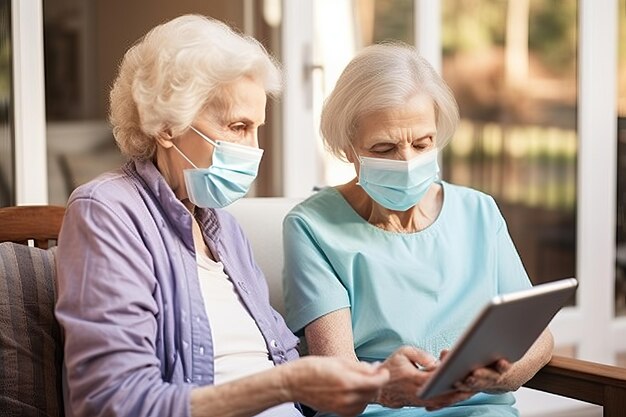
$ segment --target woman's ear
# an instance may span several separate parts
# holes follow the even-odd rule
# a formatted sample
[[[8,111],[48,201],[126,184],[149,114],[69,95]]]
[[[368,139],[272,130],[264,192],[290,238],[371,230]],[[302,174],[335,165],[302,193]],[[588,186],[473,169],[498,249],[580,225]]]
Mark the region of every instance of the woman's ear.
[[[159,145],[166,149],[170,149],[173,145],[172,141],[173,137],[172,133],[170,129],[167,129],[167,130],[159,132],[156,136],[156,140]]]

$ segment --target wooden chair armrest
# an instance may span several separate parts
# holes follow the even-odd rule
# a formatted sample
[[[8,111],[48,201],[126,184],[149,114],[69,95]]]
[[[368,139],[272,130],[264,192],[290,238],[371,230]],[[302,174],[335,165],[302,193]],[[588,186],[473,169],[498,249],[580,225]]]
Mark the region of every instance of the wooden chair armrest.
[[[525,384],[526,387],[594,404],[604,406],[604,416],[623,416],[626,409],[626,369],[567,357],[554,356],[550,362]]]
[[[0,242],[8,241],[25,244],[31,239],[35,241],[35,246],[43,248],[48,248],[48,240],[57,240],[66,208],[59,206],[15,206],[13,207],[0,208]]]

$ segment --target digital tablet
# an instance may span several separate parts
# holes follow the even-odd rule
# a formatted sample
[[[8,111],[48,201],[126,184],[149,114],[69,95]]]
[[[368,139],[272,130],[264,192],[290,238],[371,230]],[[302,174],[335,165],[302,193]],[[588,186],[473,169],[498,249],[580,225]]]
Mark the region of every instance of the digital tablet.
[[[453,385],[464,378],[475,369],[489,365],[502,358],[514,363],[521,358],[545,329],[558,311],[575,293],[578,283],[574,277],[534,286],[526,290],[497,296],[488,303],[434,371],[429,380],[417,394],[422,399],[428,399],[454,390]]]

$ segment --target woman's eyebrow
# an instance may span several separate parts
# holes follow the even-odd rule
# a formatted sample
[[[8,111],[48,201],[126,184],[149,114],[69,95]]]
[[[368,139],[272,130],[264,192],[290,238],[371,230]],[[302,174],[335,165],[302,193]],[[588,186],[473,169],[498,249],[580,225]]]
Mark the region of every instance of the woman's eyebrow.
[[[427,131],[426,133],[422,133],[418,135],[419,137],[415,140],[421,141],[435,136],[437,132],[433,131]]]

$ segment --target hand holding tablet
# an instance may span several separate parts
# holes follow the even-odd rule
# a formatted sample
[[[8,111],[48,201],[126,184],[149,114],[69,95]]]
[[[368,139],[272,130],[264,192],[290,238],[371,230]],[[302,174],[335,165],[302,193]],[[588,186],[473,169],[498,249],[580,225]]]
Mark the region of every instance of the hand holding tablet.
[[[502,358],[512,362],[519,360],[526,352],[547,326],[554,316],[575,292],[578,284],[576,279],[570,278],[535,286],[530,289],[494,297],[485,307],[447,355],[442,360],[440,365],[436,367],[429,379],[418,392],[418,398],[425,400],[454,391],[454,385],[476,369],[488,366]]]

